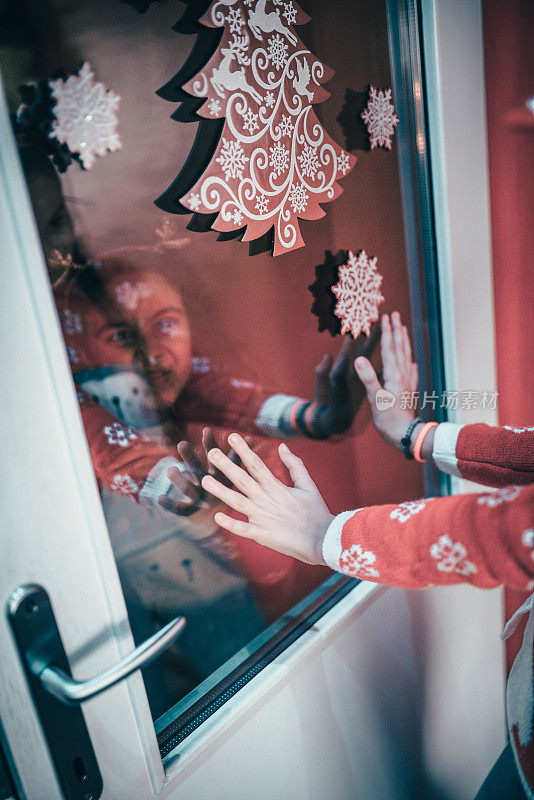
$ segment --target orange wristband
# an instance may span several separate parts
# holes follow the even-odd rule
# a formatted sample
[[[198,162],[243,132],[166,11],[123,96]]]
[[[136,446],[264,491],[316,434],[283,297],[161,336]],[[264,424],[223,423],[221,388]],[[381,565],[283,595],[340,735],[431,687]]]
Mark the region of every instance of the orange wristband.
[[[298,432],[297,417],[298,412],[301,407],[307,402],[302,399],[298,399],[292,406],[289,413],[289,421],[290,425],[293,430]]]
[[[303,420],[305,428],[309,431],[313,437],[314,431],[313,425],[312,423],[313,417],[318,407],[318,403],[312,402],[305,411]]]
[[[414,456],[415,460],[422,463],[426,460],[421,457],[421,449],[425,438],[430,429],[438,426],[439,423],[433,421],[425,424],[418,435],[414,447]]]

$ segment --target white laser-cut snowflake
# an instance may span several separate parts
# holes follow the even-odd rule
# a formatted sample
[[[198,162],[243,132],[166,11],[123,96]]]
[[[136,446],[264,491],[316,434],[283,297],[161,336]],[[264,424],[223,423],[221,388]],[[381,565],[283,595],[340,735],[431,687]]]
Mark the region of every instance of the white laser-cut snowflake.
[[[350,161],[349,156],[346,152],[342,151],[338,156],[337,161],[337,167],[338,171],[345,175],[350,166]]]
[[[94,74],[88,62],[84,62],[78,74],[69,76],[67,80],[59,79],[49,82],[51,93],[56,102],[53,108],[54,119],[50,136],[67,145],[71,152],[79,154],[80,160],[85,169],[90,169],[94,163],[96,156],[103,156],[108,151],[115,151],[121,147],[121,142],[116,128],[118,123],[116,112],[120,101],[120,96],[106,89],[103,83],[94,81]]]
[[[191,193],[187,201],[192,211],[197,212],[200,207],[201,203],[200,196],[198,193]]]
[[[290,189],[289,198],[290,203],[295,213],[303,213],[307,205],[308,195],[303,185],[301,184],[293,184]]]
[[[269,58],[276,69],[282,68],[285,64],[287,60],[287,52],[288,46],[280,34],[277,33],[268,40],[268,47],[267,49]]]
[[[297,157],[300,162],[302,174],[313,179],[319,167],[319,160],[317,154],[317,148],[305,143],[301,154]]]
[[[220,114],[221,108],[220,101],[214,98],[211,98],[208,104],[209,111],[212,116],[216,116]]]
[[[369,336],[371,322],[377,320],[379,315],[378,308],[384,298],[380,292],[382,277],[376,270],[377,257],[369,259],[364,249],[356,256],[349,250],[348,263],[339,268],[339,282],[331,288],[338,301],[333,312],[342,322],[341,333],[344,334],[350,331],[355,340],[362,330]]]
[[[289,165],[289,150],[281,144],[278,140],[273,146],[269,148],[270,154],[269,162],[276,176],[281,174],[286,171]]]
[[[260,214],[265,214],[267,210],[268,206],[269,199],[263,194],[259,194],[256,200],[255,207]]]
[[[286,20],[288,25],[293,25],[296,21],[297,13],[295,8],[292,2],[284,3],[284,10],[283,15]]]
[[[258,114],[253,113],[252,109],[248,109],[247,111],[242,114],[243,120],[243,129],[248,131],[252,136],[253,131],[259,128],[258,119]]]
[[[265,105],[269,108],[273,108],[275,103],[275,99],[274,94],[270,91],[268,91],[265,96]]]
[[[223,136],[223,145],[220,156],[216,160],[221,166],[227,180],[230,178],[242,178],[242,174],[246,163],[249,159],[245,154],[240,144],[237,140],[226,140]]]
[[[240,209],[236,208],[233,213],[232,219],[235,226],[238,226],[242,224],[243,220],[243,215]]]
[[[370,140],[371,150],[378,146],[391,150],[392,145],[391,138],[394,133],[395,126],[399,123],[399,119],[391,102],[391,89],[377,91],[371,84],[370,89],[370,96],[366,109],[360,114],[367,127]]]
[[[228,16],[225,17],[226,22],[228,23],[230,32],[240,34],[244,21],[241,15],[240,9],[230,9]]]
[[[294,127],[290,115],[286,115],[282,114],[282,119],[278,126],[280,131],[281,136],[285,137],[286,136],[291,136]]]

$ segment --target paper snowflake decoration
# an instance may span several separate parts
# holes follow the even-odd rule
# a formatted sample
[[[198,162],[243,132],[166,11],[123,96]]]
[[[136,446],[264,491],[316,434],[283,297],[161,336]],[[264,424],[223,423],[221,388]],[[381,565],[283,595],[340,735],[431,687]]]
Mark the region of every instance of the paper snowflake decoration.
[[[300,163],[300,168],[303,175],[308,177],[314,179],[319,166],[319,159],[317,155],[317,148],[313,147],[306,143],[305,143],[301,154],[296,158]]]
[[[369,101],[361,116],[366,125],[370,139],[371,150],[378,146],[390,150],[392,145],[391,138],[394,133],[395,126],[399,123],[399,119],[391,102],[391,89],[377,91],[371,84]]]
[[[258,118],[258,114],[253,113],[251,109],[249,109],[241,115],[243,119],[243,129],[248,131],[252,135],[254,131],[259,128]]]
[[[285,65],[288,57],[288,46],[278,32],[268,40],[268,45],[267,52],[273,66],[277,69],[279,69]]]
[[[255,207],[260,214],[265,214],[268,208],[269,198],[264,195],[265,194],[260,194],[257,198],[255,205]]]
[[[338,171],[344,175],[350,168],[350,160],[348,154],[343,151],[337,156],[337,165]]]
[[[294,25],[296,21],[297,17],[297,13],[295,8],[292,2],[284,3],[284,8],[283,15],[286,19],[287,25]]]
[[[278,126],[281,136],[285,137],[287,136],[291,136],[293,131],[293,123],[291,119],[290,115],[286,115],[282,114],[282,119]]]
[[[78,73],[70,76],[66,80],[60,79],[49,82],[52,98],[56,101],[53,110],[54,118],[50,135],[67,146],[72,153],[77,153],[84,169],[90,169],[94,163],[96,156],[102,156],[108,151],[115,151],[121,147],[121,142],[116,129],[118,122],[116,113],[121,97],[106,89],[103,83],[94,81],[94,74],[88,62],[84,62]]]
[[[356,257],[350,250],[348,257],[348,263],[339,268],[339,280],[332,288],[332,292],[338,300],[333,312],[341,321],[341,334],[350,332],[355,340],[362,331],[367,335],[370,334],[371,323],[379,318],[378,306],[385,300],[380,291],[383,277],[376,271],[377,257],[369,259],[366,253],[363,249]]]
[[[240,144],[237,140],[229,141],[223,137],[223,147],[221,151],[221,155],[215,160],[219,162],[227,180],[231,178],[241,177],[246,163],[249,159],[245,154]]]
[[[229,9],[229,15],[225,18],[228,23],[230,31],[240,34],[244,21],[241,15],[241,11],[238,9]]]
[[[208,104],[208,108],[211,116],[218,116],[221,112],[221,105],[219,100],[211,98]]]
[[[290,161],[290,151],[278,141],[273,146],[269,148],[270,154],[269,163],[273,170],[275,176],[281,175],[283,173],[288,169]]]
[[[293,184],[291,187],[289,197],[290,203],[295,213],[303,213],[307,207],[308,195],[303,185],[301,184]]]

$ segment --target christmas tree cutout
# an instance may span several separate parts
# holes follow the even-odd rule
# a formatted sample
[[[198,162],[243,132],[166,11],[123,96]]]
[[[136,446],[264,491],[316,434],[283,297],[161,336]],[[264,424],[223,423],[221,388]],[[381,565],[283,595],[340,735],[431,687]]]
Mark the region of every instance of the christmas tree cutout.
[[[172,118],[188,121],[200,119],[196,140],[189,158],[179,176],[157,202],[160,207],[176,213],[194,213],[189,229],[220,231],[220,238],[232,238],[238,235],[245,241],[253,242],[269,236],[274,256],[286,253],[304,245],[298,219],[319,220],[325,213],[320,204],[334,200],[342,191],[338,181],[354,168],[356,158],[342,149],[329,137],[316,116],[313,106],[330,96],[322,86],[334,73],[308,50],[293,29],[310,19],[293,0],[217,0],[194,22],[194,10],[200,7],[192,4],[176,28],[198,33],[197,42],[187,63],[159,94],[183,103]],[[205,58],[210,45],[214,48],[211,57]],[[221,37],[215,45],[215,31]]]

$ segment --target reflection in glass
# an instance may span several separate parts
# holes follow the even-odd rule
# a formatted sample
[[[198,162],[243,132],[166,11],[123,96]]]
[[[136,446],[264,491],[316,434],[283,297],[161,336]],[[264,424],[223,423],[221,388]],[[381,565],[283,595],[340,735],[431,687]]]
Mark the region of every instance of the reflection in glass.
[[[323,581],[330,571],[306,565],[219,530],[213,520],[217,503],[200,490],[199,477],[204,467],[203,448],[217,441],[222,447],[232,429],[253,437],[257,451],[280,480],[288,480],[277,454],[278,439],[295,437],[295,450],[304,456],[333,511],[420,493],[420,477],[381,455],[375,437],[366,435],[367,412],[358,413],[363,395],[351,364],[355,354],[369,343],[342,342],[317,332],[307,288],[326,250],[362,249],[381,258],[386,298],[408,318],[409,299],[396,153],[369,154],[358,145],[358,162],[326,218],[306,224],[306,248],[273,260],[265,253],[249,259],[247,245],[238,241],[216,242],[213,233],[190,233],[187,214],[168,219],[153,205],[191,149],[196,126],[169,120],[170,107],[154,93],[186,60],[194,41],[171,31],[179,13],[174,3],[161,0],[140,16],[129,4],[106,0],[24,0],[23,4],[8,0],[0,10],[11,43],[0,47],[11,107],[15,116],[18,84],[46,79],[58,68],[73,71],[81,61],[89,61],[97,79],[121,96],[118,127],[124,147],[99,159],[85,172],[75,163],[60,177],[46,149],[46,126],[38,113],[39,137],[14,127],[49,273],[113,549],[136,643],[179,614],[187,616],[187,628],[171,651],[143,673],[154,718],[204,682]],[[337,72],[329,87],[331,98],[318,109],[333,134],[346,91],[359,98],[371,78],[381,87],[390,84],[385,7],[369,0],[345,16],[341,29],[325,4],[309,0],[306,39]]]

